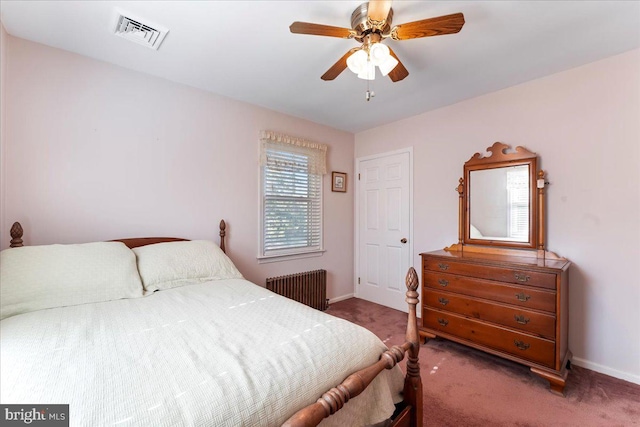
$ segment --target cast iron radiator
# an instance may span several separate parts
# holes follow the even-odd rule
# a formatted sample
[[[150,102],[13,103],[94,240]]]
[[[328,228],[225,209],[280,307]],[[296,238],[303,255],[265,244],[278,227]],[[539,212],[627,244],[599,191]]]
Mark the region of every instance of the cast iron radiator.
[[[266,288],[278,294],[302,303],[316,309],[323,311],[328,308],[328,301],[326,298],[326,269],[312,271],[270,278],[266,278]]]

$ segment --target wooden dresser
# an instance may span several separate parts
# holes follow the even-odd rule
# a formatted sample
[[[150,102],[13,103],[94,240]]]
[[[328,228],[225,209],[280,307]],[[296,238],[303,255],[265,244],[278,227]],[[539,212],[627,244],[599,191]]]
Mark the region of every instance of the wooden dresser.
[[[443,337],[529,366],[533,372],[549,381],[553,392],[563,394],[571,353],[568,349],[568,275],[569,261],[559,257],[538,258],[501,253],[490,253],[442,250],[422,254],[422,322],[421,335],[427,338]]]

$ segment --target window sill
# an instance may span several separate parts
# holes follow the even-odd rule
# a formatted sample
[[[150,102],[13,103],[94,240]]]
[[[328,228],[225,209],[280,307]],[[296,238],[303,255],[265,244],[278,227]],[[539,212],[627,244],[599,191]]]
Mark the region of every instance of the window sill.
[[[307,258],[316,257],[322,256],[326,251],[323,249],[320,250],[301,253],[285,254],[276,255],[258,256],[257,258],[259,264],[275,262]]]

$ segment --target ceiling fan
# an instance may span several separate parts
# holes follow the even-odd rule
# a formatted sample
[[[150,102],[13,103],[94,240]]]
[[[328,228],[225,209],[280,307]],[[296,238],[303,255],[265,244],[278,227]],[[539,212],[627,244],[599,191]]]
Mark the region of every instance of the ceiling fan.
[[[361,78],[372,81],[375,77],[375,68],[377,65],[383,76],[388,75],[394,83],[407,77],[409,73],[394,52],[381,42],[388,38],[395,40],[403,40],[457,33],[465,23],[463,13],[458,13],[392,26],[393,12],[391,8],[391,0],[371,0],[367,3],[363,3],[354,10],[351,17],[351,29],[339,27],[295,21],[290,27],[291,33],[315,35],[353,39],[359,42],[361,46],[351,49],[320,77],[326,81],[333,80],[348,67]]]

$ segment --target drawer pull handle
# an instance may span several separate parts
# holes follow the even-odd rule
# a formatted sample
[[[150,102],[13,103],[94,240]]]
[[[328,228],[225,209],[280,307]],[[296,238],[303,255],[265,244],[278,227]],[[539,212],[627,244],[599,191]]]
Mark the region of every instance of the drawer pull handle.
[[[523,274],[515,273],[514,275],[516,280],[519,282],[524,283],[528,282],[530,280],[530,276]]]
[[[527,295],[521,292],[522,293],[515,294],[516,298],[520,301],[522,302],[526,302],[532,297],[529,295]]]
[[[438,322],[441,326],[446,327],[448,325],[449,321],[445,319],[439,318],[438,317]]]
[[[515,321],[520,324],[525,325],[529,323],[530,321],[530,319],[525,317],[524,315],[514,315]]]
[[[514,339],[514,343],[517,348],[524,351],[530,348],[530,344],[528,343],[524,343],[523,341],[515,340]]]
[[[448,280],[444,279],[439,279],[438,282],[442,287],[446,287],[449,283]]]
[[[438,263],[438,266],[440,270],[444,271],[448,270],[449,266],[449,265],[442,263]]]
[[[445,298],[440,297],[438,300],[440,304],[443,304],[441,305],[446,306],[449,302],[449,300]]]

